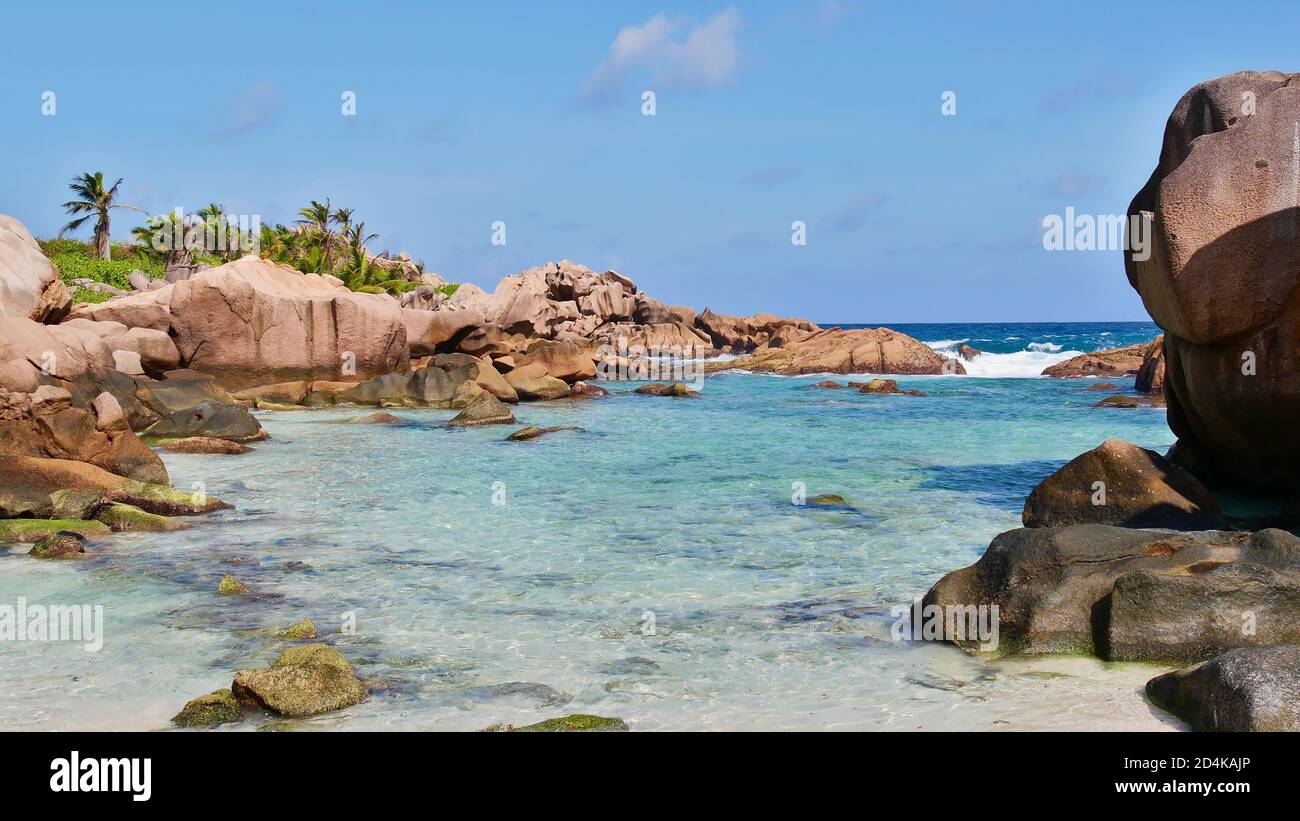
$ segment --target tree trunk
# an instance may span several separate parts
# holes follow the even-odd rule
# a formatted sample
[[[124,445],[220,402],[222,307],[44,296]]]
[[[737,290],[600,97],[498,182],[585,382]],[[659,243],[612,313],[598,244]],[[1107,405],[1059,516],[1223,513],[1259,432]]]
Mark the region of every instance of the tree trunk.
[[[96,257],[101,260],[111,260],[110,235],[110,219],[107,214],[103,214],[95,226],[94,236],[96,248]]]

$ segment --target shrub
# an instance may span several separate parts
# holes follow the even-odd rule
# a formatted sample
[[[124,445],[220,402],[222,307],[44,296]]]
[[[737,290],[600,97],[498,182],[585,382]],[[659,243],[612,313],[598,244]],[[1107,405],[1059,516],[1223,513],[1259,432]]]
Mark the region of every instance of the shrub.
[[[83,278],[105,283],[117,288],[130,291],[131,287],[127,278],[133,270],[140,269],[154,279],[163,277],[163,267],[160,261],[137,257],[132,259],[114,260],[96,260],[73,253],[52,256],[51,260],[59,268],[62,280],[67,283]]]

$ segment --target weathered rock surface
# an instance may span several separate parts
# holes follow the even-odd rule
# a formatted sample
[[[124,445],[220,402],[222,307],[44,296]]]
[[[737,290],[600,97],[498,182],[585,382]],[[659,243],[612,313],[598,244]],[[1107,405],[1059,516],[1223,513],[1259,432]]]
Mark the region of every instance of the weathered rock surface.
[[[60,279],[58,268],[43,254],[35,239],[21,222],[12,217],[0,213],[0,317],[19,317],[39,322],[58,322],[67,312],[70,306],[70,295]]]
[[[519,727],[510,727],[507,732],[627,732],[629,728],[622,719],[583,714],[575,714]]]
[[[1125,251],[1126,274],[1152,317],[1164,330],[1169,427],[1180,437],[1176,456],[1199,475],[1291,489],[1300,486],[1300,431],[1294,423],[1300,411],[1300,209],[1294,201],[1293,154],[1296,121],[1300,121],[1300,85],[1295,74],[1250,71],[1226,75],[1194,86],[1178,102],[1168,120],[1157,168],[1129,207],[1131,217],[1149,215],[1150,257]]]
[[[188,437],[179,439],[169,440],[160,445],[161,449],[174,453],[221,455],[241,455],[252,451],[247,445],[223,439],[204,437]]]
[[[1182,719],[1198,731],[1255,732],[1300,732],[1300,647],[1293,645],[1275,645],[1230,650],[1201,663],[1156,677],[1147,683],[1146,690],[1152,702]]]
[[[694,398],[700,396],[699,392],[691,389],[681,382],[673,383],[653,383],[641,386],[635,389],[635,394],[669,397]]]
[[[1154,394],[1162,394],[1166,369],[1164,351],[1164,337],[1162,333],[1146,347],[1143,356],[1143,360],[1135,379],[1135,390],[1143,393]]]
[[[1168,406],[1162,394],[1144,394],[1139,396],[1125,395],[1109,396],[1096,403],[1093,407],[1104,408],[1122,408],[1126,409],[1145,408],[1164,408]]]
[[[131,430],[122,408],[111,393],[101,393],[86,409],[73,407],[71,394],[65,389],[46,385],[29,394],[0,390],[0,455],[51,458],[87,462],[115,474],[145,482],[167,484],[168,475],[161,461]]]
[[[312,644],[288,649],[267,669],[238,671],[231,687],[234,696],[240,703],[262,708],[291,717],[310,716],[345,708],[360,703],[365,697],[364,688],[347,661],[338,651],[323,644]]]
[[[537,439],[546,434],[568,430],[580,430],[580,428],[573,426],[556,426],[544,427],[528,426],[513,432],[506,437],[506,441],[529,441]]]
[[[733,369],[789,375],[820,373],[927,374],[965,374],[965,368],[956,360],[948,359],[914,338],[887,328],[843,330],[837,327],[812,332],[779,348],[765,347],[757,350],[749,356],[726,362],[708,363],[706,371]]]
[[[170,284],[157,289],[128,295],[100,303],[78,304],[69,315],[69,319],[84,319],[90,321],[105,321],[116,322],[128,328],[138,328],[167,333],[171,326],[171,316],[170,305],[173,289]]]
[[[71,559],[82,558],[86,553],[86,538],[78,532],[63,530],[45,536],[35,543],[29,554],[33,558],[53,559]]]
[[[1026,527],[1051,527],[1083,523],[1110,524],[1131,527],[1155,527],[1182,530],[1207,530],[1224,527],[1222,511],[1213,496],[1192,474],[1155,453],[1119,439],[1111,439],[1072,460],[1036,486],[1026,500],[1022,520]]]
[[[1121,348],[1101,350],[1079,355],[1045,368],[1042,372],[1043,376],[1062,378],[1099,377],[1112,378],[1136,377],[1142,366],[1144,356],[1150,343],[1139,343]]]
[[[1232,648],[1300,641],[1300,539],[1277,529],[1252,534],[1212,531],[1181,533],[1170,531],[1128,529],[1092,524],[1053,528],[1026,528],[999,534],[976,564],[945,575],[926,595],[924,604],[945,607],[999,605],[999,653],[1087,653],[1114,660],[1198,661]]]
[[[244,257],[175,283],[170,299],[171,331],[186,367],[213,375],[227,389],[299,379],[338,379],[344,376],[363,378],[408,369],[407,335],[400,306],[392,296],[352,292],[317,275],[303,273],[253,257]]]
[[[888,379],[873,379],[865,383],[850,383],[849,387],[858,387],[860,394],[883,395],[898,395],[925,396],[924,391],[900,389],[897,384],[896,380]]]

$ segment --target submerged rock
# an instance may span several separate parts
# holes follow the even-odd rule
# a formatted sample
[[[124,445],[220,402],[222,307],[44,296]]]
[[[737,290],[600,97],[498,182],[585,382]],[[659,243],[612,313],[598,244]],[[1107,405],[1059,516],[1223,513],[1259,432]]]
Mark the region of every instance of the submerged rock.
[[[1230,650],[1202,663],[1156,677],[1147,683],[1146,692],[1153,703],[1182,719],[1199,731],[1254,732],[1300,732],[1300,647],[1293,645],[1274,645]]]
[[[833,508],[850,508],[851,506],[843,497],[837,494],[823,494],[808,498],[804,501],[807,506]]]
[[[574,382],[570,387],[569,398],[574,399],[590,399],[603,398],[609,396],[609,391],[599,385],[583,380],[579,380]]]
[[[35,558],[58,559],[71,559],[80,558],[86,553],[85,546],[86,538],[77,532],[62,530],[43,537],[35,543],[29,554]]]
[[[225,574],[221,578],[217,587],[218,595],[229,596],[244,594],[250,592],[248,587],[231,574]]]
[[[582,714],[575,714],[558,718],[551,719],[525,726],[509,728],[508,732],[628,732],[628,725],[621,719]]]
[[[1109,439],[1096,448],[1077,457],[1041,482],[1029,495],[1021,516],[1025,527],[1049,527],[1088,522],[1136,527],[1159,527],[1180,530],[1207,530],[1222,527],[1224,523],[1221,509],[1212,495],[1194,476],[1155,453],[1119,439]]]
[[[1088,524],[1065,527],[1016,529],[999,535],[976,564],[945,575],[927,594],[923,603],[946,609],[999,606],[999,653],[1085,653],[1116,661],[1199,661],[1232,648],[1300,641],[1300,539],[1277,529],[1250,534],[1218,531],[1183,533]],[[977,644],[953,635],[943,638],[973,650]]]
[[[323,644],[313,644],[288,649],[267,669],[239,671],[235,676],[232,687],[233,694],[241,703],[264,708],[286,716],[299,717],[315,715],[340,709],[360,703],[365,695],[364,688],[347,661],[338,651]]]
[[[898,387],[896,380],[888,379],[873,379],[864,383],[850,383],[850,387],[858,387],[861,394],[885,395],[900,395],[925,396],[924,392],[917,390],[905,390]]]
[[[1113,382],[1104,381],[1094,383],[1088,386],[1087,390],[1092,392],[1113,391],[1118,389],[1118,386]]]
[[[277,632],[275,637],[292,640],[308,640],[317,638],[316,626],[312,620],[308,619],[303,619]]]
[[[363,416],[350,419],[348,421],[355,424],[394,425],[400,425],[404,424],[404,420],[391,413],[380,411]]]
[[[448,422],[449,426],[456,427],[477,426],[495,424],[515,424],[516,420],[510,408],[488,392],[483,392],[466,406],[458,415]]]
[[[238,702],[230,689],[220,689],[189,701],[170,721],[181,727],[199,727],[214,726],[240,720],[243,715]]]
[[[1103,408],[1166,408],[1166,400],[1163,394],[1149,394],[1151,395],[1132,396],[1118,395],[1107,397],[1095,404],[1094,407]]]
[[[506,437],[506,441],[529,441],[540,437],[545,434],[567,430],[581,430],[576,426],[555,426],[543,428],[541,427],[530,426],[517,430]]]

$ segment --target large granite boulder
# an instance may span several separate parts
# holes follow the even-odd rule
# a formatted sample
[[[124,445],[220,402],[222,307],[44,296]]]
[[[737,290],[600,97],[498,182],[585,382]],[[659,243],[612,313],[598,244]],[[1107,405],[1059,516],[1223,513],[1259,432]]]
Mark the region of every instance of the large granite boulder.
[[[1125,251],[1126,274],[1152,317],[1164,329],[1169,427],[1180,437],[1174,457],[1201,475],[1276,487],[1300,487],[1300,430],[1294,422],[1300,412],[1300,208],[1296,202],[1294,161],[1297,123],[1300,119],[1300,74],[1238,72],[1197,84],[1179,100],[1167,122],[1157,168],[1129,206],[1130,219],[1148,219],[1151,244]]]
[[[1110,524],[1131,527],[1154,527],[1181,530],[1203,530],[1221,528],[1224,522],[1220,507],[1212,495],[1192,474],[1155,453],[1119,439],[1111,439],[1072,460],[1036,486],[1026,500],[1022,520],[1026,527],[1051,527],[1084,523]]]
[[[734,316],[717,314],[707,308],[694,319],[694,325],[711,341],[713,348],[730,353],[746,353],[772,341],[775,336],[777,343],[771,347],[782,347],[785,343],[819,330],[818,326],[806,320],[779,317],[768,313],[761,313],[751,316]]]
[[[95,322],[117,322],[128,328],[138,328],[167,333],[171,326],[170,303],[174,286],[167,285],[154,290],[118,297],[102,303],[86,303],[75,306],[68,319],[83,319]]]
[[[144,373],[154,376],[160,376],[164,373],[178,368],[180,356],[176,346],[166,332],[142,327],[130,327],[115,321],[95,321],[84,318],[72,318],[62,323],[61,327],[83,329],[98,336],[115,357],[115,363],[121,371],[120,362],[115,355],[119,352],[128,352],[136,355]]]
[[[0,317],[19,317],[41,322],[58,322],[67,312],[70,306],[70,296],[60,277],[59,269],[43,254],[35,239],[21,222],[12,217],[0,213]]]
[[[1198,731],[1257,732],[1300,732],[1300,647],[1293,645],[1276,645],[1229,650],[1204,662],[1156,677],[1147,683],[1146,690],[1152,702],[1182,719]]]
[[[1164,351],[1164,335],[1160,334],[1147,347],[1144,352],[1142,363],[1135,378],[1135,390],[1143,393],[1154,394],[1162,394],[1164,385],[1166,369]]]
[[[409,360],[406,329],[398,301],[390,295],[355,293],[319,275],[303,273],[253,257],[245,257],[174,283],[170,301],[171,331],[186,367],[211,374],[227,389],[301,379],[337,379],[350,376],[361,378],[407,369]]]
[[[799,375],[816,373],[929,374],[960,374],[966,371],[958,360],[944,357],[925,344],[905,334],[886,328],[844,330],[837,327],[812,332],[779,348],[761,347],[749,356],[730,361],[708,364],[707,370],[737,369],[786,375]]]
[[[1183,533],[1088,524],[1051,528],[1025,528],[999,534],[976,564],[947,574],[925,595],[924,606],[936,605],[945,613],[971,606],[999,606],[999,652],[1033,654],[1094,654],[1110,660],[1196,662],[1232,648],[1300,641],[1300,539],[1277,529],[1253,534],[1213,531]],[[957,640],[958,644],[975,649],[976,643]]]

